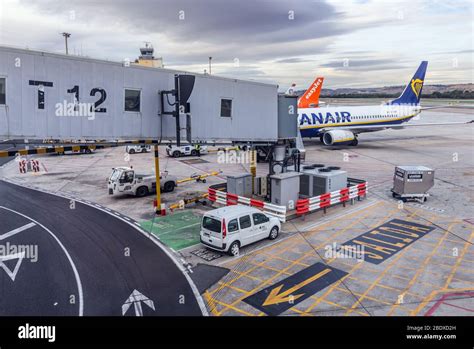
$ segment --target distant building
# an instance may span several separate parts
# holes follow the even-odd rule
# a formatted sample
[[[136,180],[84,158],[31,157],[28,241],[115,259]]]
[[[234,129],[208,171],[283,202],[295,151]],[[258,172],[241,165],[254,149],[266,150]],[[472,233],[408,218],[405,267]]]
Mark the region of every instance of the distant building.
[[[141,55],[136,59],[134,63],[131,64],[136,65],[138,65],[155,68],[163,68],[163,61],[162,57],[156,58],[154,56],[154,49],[150,43],[146,42],[144,47],[140,48]]]

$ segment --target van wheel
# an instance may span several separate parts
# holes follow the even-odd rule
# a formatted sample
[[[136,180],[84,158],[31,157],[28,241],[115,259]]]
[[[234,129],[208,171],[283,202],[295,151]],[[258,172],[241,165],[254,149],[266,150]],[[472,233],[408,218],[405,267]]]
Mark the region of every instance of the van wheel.
[[[136,196],[138,197],[142,197],[147,195],[148,193],[148,188],[144,186],[140,186],[142,187],[137,188],[136,192]]]
[[[142,153],[146,153],[147,152],[146,148],[142,148],[141,151]]]
[[[240,249],[240,245],[238,241],[236,241],[232,243],[228,251],[228,253],[232,256],[239,256]]]
[[[166,192],[171,192],[173,191],[175,187],[175,183],[171,181],[167,182],[166,182],[163,187],[163,191]]]
[[[279,231],[277,226],[274,226],[271,230],[269,235],[269,239],[272,240],[276,239],[278,236]]]
[[[191,156],[196,156],[197,155],[197,151],[196,150],[192,150],[191,152]]]
[[[172,155],[173,155],[174,158],[176,158],[180,157],[180,152],[178,151],[174,151]]]
[[[129,152],[129,154],[134,154],[135,152],[135,150],[134,149],[130,149]]]

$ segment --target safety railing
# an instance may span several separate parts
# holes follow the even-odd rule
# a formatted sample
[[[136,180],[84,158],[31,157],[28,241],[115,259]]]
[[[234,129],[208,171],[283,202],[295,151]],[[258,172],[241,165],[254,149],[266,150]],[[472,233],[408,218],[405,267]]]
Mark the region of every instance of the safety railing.
[[[284,206],[275,205],[264,201],[246,197],[241,196],[231,193],[227,193],[223,187],[217,188],[215,186],[211,186],[208,190],[208,199],[213,202],[226,206],[235,205],[239,204],[253,207],[258,208],[269,215],[276,217],[282,222],[286,221],[287,208]]]
[[[296,211],[297,215],[302,215],[321,209],[325,209],[333,205],[341,203],[345,204],[347,201],[355,199],[365,197],[367,193],[368,185],[367,181],[358,180],[350,178],[347,183],[351,186],[342,189],[310,198],[300,199],[296,201]]]

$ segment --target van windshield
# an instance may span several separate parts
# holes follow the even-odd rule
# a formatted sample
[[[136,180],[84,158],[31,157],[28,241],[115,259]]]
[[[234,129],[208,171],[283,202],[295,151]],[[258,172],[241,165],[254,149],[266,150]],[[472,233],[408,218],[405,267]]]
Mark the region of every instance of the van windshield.
[[[202,224],[203,228],[218,233],[222,232],[221,231],[221,222],[217,220],[210,217],[204,216]]]

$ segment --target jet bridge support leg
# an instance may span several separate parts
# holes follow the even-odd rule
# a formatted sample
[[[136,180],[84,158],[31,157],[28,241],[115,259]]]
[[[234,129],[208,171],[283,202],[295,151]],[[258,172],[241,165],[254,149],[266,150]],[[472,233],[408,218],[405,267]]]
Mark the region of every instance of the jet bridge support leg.
[[[158,145],[154,145],[154,154],[155,170],[156,190],[156,200],[155,213],[158,214],[162,215],[164,213],[161,207],[161,189],[160,178],[159,157],[159,150]]]

